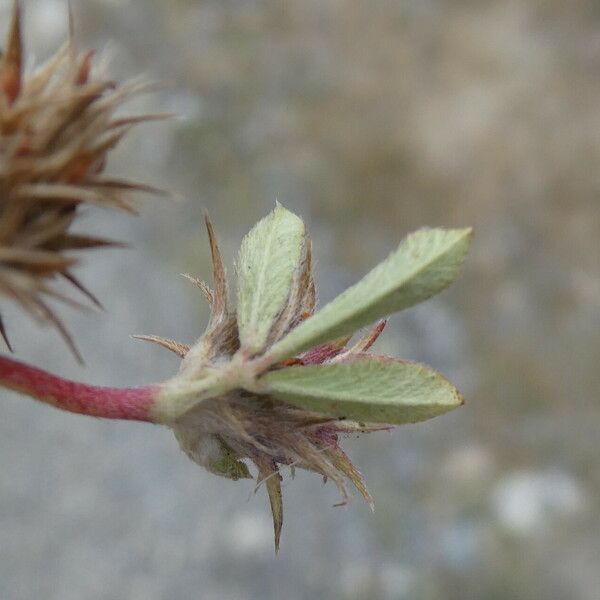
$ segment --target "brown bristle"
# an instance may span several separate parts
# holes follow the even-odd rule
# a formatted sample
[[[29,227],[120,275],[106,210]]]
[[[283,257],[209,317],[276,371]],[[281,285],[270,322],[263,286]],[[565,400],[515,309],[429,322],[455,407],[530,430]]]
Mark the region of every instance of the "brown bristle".
[[[63,336],[70,347],[75,348],[61,321],[45,301],[46,297],[56,295],[50,286],[53,280],[63,277],[93,302],[98,302],[71,273],[74,259],[65,255],[67,251],[119,245],[96,237],[69,233],[81,203],[98,204],[132,212],[129,194],[138,191],[157,192],[153,188],[134,182],[116,180],[102,177],[108,154],[135,124],[155,119],[156,115],[116,118],[114,112],[128,99],[142,90],[138,84],[119,86],[96,75],[92,67],[93,51],[76,52],[71,39],[34,73],[24,73],[21,24],[22,16],[20,1],[15,1],[4,52],[0,57],[0,296],[18,304],[33,316],[54,326]],[[0,324],[0,334],[6,340],[4,326]]]

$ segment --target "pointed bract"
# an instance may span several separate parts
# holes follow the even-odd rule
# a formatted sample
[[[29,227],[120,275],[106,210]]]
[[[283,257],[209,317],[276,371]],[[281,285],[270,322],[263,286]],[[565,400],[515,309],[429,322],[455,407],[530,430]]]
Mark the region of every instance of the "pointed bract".
[[[211,312],[207,328],[199,340],[192,346],[181,364],[180,373],[188,377],[193,377],[198,373],[202,373],[205,367],[221,358],[229,359],[239,348],[239,337],[235,312],[231,307],[226,271],[212,223],[209,218],[205,215],[205,223],[208,235],[213,266],[213,280],[214,290],[210,290],[202,281],[192,279],[209,301],[211,308]]]
[[[190,348],[186,345],[167,338],[151,335],[141,335],[137,334],[131,336],[135,339],[155,343],[171,351],[181,358],[184,358]]]
[[[266,487],[273,519],[275,552],[277,553],[279,550],[281,534],[283,523],[283,503],[281,485],[282,476],[279,473],[276,465],[273,462],[270,466],[259,467],[259,474],[257,480],[257,485],[264,484]]]

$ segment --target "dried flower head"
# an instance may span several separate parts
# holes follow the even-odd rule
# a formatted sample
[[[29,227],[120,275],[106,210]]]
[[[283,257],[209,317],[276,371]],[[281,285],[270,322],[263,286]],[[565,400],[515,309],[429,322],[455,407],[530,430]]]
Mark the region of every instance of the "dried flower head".
[[[126,389],[102,388],[70,382],[10,359],[0,358],[0,383],[67,410],[96,416],[150,421],[171,427],[185,454],[211,472],[233,480],[251,477],[249,466],[256,467],[257,483],[266,486],[273,515],[276,550],[279,546],[283,516],[281,482],[281,467],[306,469],[334,482],[340,493],[340,504],[347,502],[346,480],[351,482],[369,504],[373,503],[361,475],[340,447],[340,438],[346,434],[387,429],[392,425],[422,421],[444,413],[464,403],[460,394],[446,379],[426,366],[368,352],[385,325],[384,317],[422,301],[444,289],[456,277],[468,249],[471,229],[424,229],[409,235],[384,262],[318,312],[311,266],[311,244],[301,220],[280,205],[256,225],[243,240],[237,263],[237,307],[231,305],[226,274],[211,223],[206,220],[213,261],[214,288],[187,274],[212,307],[206,332],[191,346],[158,336],[136,336],[167,348],[182,359],[178,374],[168,381],[144,387]],[[350,345],[351,336],[362,327],[377,324]]]
[[[74,303],[52,287],[52,280],[62,276],[97,304],[97,300],[74,276],[71,270],[76,260],[67,251],[112,246],[114,242],[88,235],[72,233],[70,229],[81,203],[96,204],[133,211],[127,195],[136,190],[150,191],[149,187],[131,182],[107,178],[102,175],[108,154],[135,124],[156,117],[151,115],[122,118],[115,117],[115,110],[126,100],[143,89],[138,83],[119,86],[92,71],[93,51],[77,52],[71,39],[40,68],[31,73],[24,71],[20,2],[15,2],[4,51],[0,57],[0,295],[17,303],[36,319],[54,324],[77,355],[68,332],[47,302],[47,297]],[[0,316],[0,332],[7,343],[5,330]]]

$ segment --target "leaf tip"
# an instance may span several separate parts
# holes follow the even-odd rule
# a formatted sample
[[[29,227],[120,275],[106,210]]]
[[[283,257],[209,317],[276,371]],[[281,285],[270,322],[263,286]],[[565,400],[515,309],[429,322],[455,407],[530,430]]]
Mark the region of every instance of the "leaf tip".
[[[462,228],[460,231],[469,244],[471,242],[474,236],[474,227],[470,226],[468,227]]]

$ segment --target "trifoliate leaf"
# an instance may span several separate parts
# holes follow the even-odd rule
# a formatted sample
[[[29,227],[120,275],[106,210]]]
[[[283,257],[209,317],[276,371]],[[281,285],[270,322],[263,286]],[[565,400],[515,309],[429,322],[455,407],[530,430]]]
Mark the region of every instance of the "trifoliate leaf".
[[[275,361],[284,359],[322,343],[353,333],[358,329],[390,314],[412,306],[440,292],[454,280],[458,273],[467,252],[471,235],[471,228],[450,230],[438,229],[423,229],[407,236],[394,252],[356,284],[347,290],[311,317],[305,320],[271,348],[268,354]]]
[[[418,422],[440,415],[460,405],[464,402],[459,392],[438,373],[420,364],[383,357],[362,355],[348,362],[331,364],[290,367],[269,372],[260,379],[266,393],[278,399],[307,410],[314,411],[341,418],[365,422],[399,424]]]
[[[274,210],[257,224],[245,237],[242,242],[237,263],[238,287],[238,297],[237,316],[241,346],[251,354],[255,354],[263,350],[270,331],[278,315],[284,308],[289,295],[295,271],[300,264],[305,242],[305,229],[302,220],[278,204]]]

